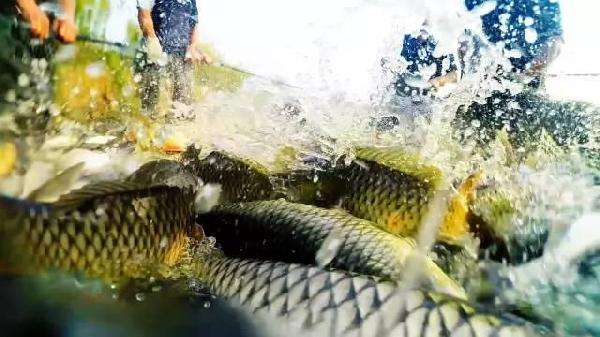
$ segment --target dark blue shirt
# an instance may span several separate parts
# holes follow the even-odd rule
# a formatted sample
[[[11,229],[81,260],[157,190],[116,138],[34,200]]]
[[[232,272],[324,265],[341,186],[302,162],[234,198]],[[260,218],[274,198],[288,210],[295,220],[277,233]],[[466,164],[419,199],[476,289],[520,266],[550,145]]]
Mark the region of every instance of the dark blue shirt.
[[[543,56],[547,44],[553,38],[562,36],[563,32],[561,22],[559,5],[557,1],[549,0],[497,0],[497,5],[495,9],[482,17],[483,32],[491,43],[504,42],[507,49],[520,51],[521,57],[513,57],[509,59],[516,71],[524,71],[535,58]],[[441,65],[446,56],[436,58],[432,55],[436,44],[434,39],[430,37],[424,38],[420,36],[406,35],[401,54],[409,63],[407,73],[417,73],[422,67],[436,63],[438,70],[435,76],[443,75]],[[469,11],[489,0],[465,0],[465,5]],[[533,41],[526,41],[526,30],[533,31],[537,38]],[[452,66],[447,70],[452,70],[456,68]]]
[[[198,21],[198,12],[195,0],[155,0],[151,13],[155,31],[160,41],[164,51],[168,54],[182,56],[184,56],[190,44],[192,33]]]
[[[547,44],[554,38],[562,36],[563,32],[562,28],[560,8],[557,0],[499,0],[495,9],[482,17],[483,31],[491,43],[504,42],[507,49],[520,51],[522,57],[510,58],[512,65],[518,70],[525,70],[534,59],[543,54]],[[465,5],[469,11],[488,0],[465,0]],[[526,36],[527,29],[537,37],[527,42]]]
[[[401,55],[403,58],[409,62],[406,71],[411,74],[419,74],[423,67],[427,67],[431,65],[435,65],[436,71],[433,77],[437,77],[456,69],[452,55],[437,57],[433,57],[436,46],[435,40],[430,36],[423,32],[416,36],[407,35],[404,40]],[[444,61],[448,59],[446,69],[444,69]]]

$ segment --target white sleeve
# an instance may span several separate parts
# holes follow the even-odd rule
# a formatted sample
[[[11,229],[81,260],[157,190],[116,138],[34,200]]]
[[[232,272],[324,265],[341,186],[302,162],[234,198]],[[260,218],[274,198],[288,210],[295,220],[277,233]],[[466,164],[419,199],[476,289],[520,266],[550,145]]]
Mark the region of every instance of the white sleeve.
[[[142,9],[151,10],[154,4],[154,0],[137,0],[137,7]]]

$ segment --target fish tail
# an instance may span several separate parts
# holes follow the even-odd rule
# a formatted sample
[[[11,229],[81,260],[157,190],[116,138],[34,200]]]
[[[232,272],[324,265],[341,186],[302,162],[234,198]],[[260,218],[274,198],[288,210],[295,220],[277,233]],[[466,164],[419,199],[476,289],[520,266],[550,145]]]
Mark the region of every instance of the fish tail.
[[[469,233],[470,229],[468,221],[469,211],[469,206],[474,201],[476,190],[480,183],[482,178],[482,171],[477,171],[465,179],[459,187],[456,195],[451,198],[448,207],[448,212],[440,229],[439,235],[442,240],[453,244],[459,242],[465,235]]]
[[[482,180],[483,172],[481,171],[476,171],[464,180],[458,190],[459,195],[466,199],[468,203],[472,203],[476,196],[476,191]]]

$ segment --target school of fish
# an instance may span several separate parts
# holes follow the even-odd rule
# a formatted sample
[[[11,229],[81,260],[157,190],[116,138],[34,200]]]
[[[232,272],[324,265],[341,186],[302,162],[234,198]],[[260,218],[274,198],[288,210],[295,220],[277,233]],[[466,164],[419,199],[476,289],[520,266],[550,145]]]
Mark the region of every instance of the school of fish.
[[[273,175],[258,164],[217,151],[202,158],[197,151],[187,150],[180,162],[165,160],[150,162],[122,181],[98,182],[69,193],[52,203],[0,197],[0,240],[10,243],[0,249],[0,268],[3,272],[36,273],[47,270],[82,273],[88,277],[110,280],[164,275],[163,271],[190,259],[192,243],[202,241],[207,236],[215,237],[218,251],[193,260],[195,275],[217,296],[259,315],[283,318],[283,322],[295,322],[298,332],[321,336],[538,336],[551,334],[551,329],[531,323],[520,317],[476,305],[452,276],[415,243],[420,226],[435,196],[449,187],[440,170],[399,149],[359,148],[352,159],[345,158],[326,167]],[[481,173],[475,172],[463,180],[447,199],[435,242],[442,245],[460,246],[465,236],[477,236],[469,214]],[[222,191],[218,206],[205,213],[196,213],[196,197],[203,184],[221,184]]]

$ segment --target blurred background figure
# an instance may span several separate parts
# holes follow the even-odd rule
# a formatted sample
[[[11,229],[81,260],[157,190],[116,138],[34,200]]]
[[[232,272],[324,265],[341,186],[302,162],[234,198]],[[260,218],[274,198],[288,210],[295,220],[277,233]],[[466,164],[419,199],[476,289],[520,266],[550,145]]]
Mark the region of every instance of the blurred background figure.
[[[191,113],[190,105],[192,101],[193,77],[194,64],[203,62],[210,63],[210,58],[199,49],[199,34],[197,29],[198,15],[196,0],[138,0],[138,19],[144,38],[144,53],[138,58],[142,65],[138,67],[142,75],[141,92],[142,106],[149,113],[154,114],[159,98],[159,88],[162,73],[167,72],[172,82],[172,99],[174,103],[174,111],[184,117],[190,117]]]
[[[498,0],[492,10],[481,16],[483,32],[489,43],[496,46],[510,62],[512,68],[498,71],[512,79],[516,78],[534,88],[541,88],[547,67],[558,56],[563,39],[560,8],[557,0]],[[471,41],[466,41],[459,46],[457,54],[460,59],[456,61],[453,55],[436,55],[436,37],[428,34],[426,22],[422,29],[415,34],[405,36],[401,55],[408,63],[406,72],[401,75],[396,85],[399,95],[421,94],[457,81],[464,72],[469,70],[469,66],[477,62],[478,51],[484,43],[466,31]],[[490,1],[484,0],[465,0],[465,5],[468,11],[478,10]],[[418,79],[424,84],[418,86]]]
[[[71,43],[76,40],[78,31],[75,21],[75,0],[59,0],[59,15],[49,15],[44,10],[45,5],[39,5],[33,0],[5,0],[0,3],[0,38],[4,45],[0,52],[0,116],[9,110],[15,112],[14,117],[20,131],[26,134],[31,132],[42,131],[45,127],[49,114],[51,90],[51,58],[56,46],[55,40],[65,43]]]

